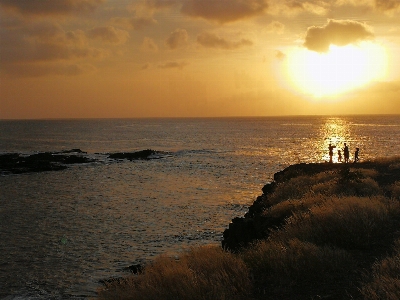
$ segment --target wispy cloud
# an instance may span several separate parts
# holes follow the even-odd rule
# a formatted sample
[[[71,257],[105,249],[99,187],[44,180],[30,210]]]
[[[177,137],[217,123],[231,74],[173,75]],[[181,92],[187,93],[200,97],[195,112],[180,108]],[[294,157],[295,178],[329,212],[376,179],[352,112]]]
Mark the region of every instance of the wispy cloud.
[[[181,10],[183,14],[196,18],[201,18],[212,21],[215,21],[222,24],[260,15],[266,11],[268,7],[268,2],[265,0],[184,0]]]
[[[129,37],[129,33],[127,31],[115,28],[112,26],[104,26],[100,27],[96,27],[91,29],[87,32],[87,36],[92,39],[98,39],[104,42],[118,45],[123,44],[125,44]]]
[[[275,53],[275,58],[282,61],[283,60],[286,58],[286,54],[285,54],[281,51],[280,50],[276,50]]]
[[[158,47],[154,40],[148,37],[145,37],[140,47],[141,51],[146,52],[156,52],[158,51]]]
[[[106,0],[55,0],[57,1],[49,0],[0,0],[0,4],[3,8],[20,13],[24,15],[62,15],[74,13],[91,12],[93,11]]]
[[[273,33],[279,34],[283,34],[285,27],[283,23],[276,21],[274,21],[269,24],[268,23],[267,30],[268,32]]]
[[[252,40],[246,39],[242,39],[238,41],[230,41],[217,35],[213,33],[211,33],[205,32],[197,36],[197,42],[204,47],[211,48],[218,48],[227,50],[231,50],[240,48],[246,46],[252,46],[253,44]]]
[[[162,64],[160,64],[158,66],[158,68],[163,69],[182,69],[189,64],[186,62],[170,61]]]

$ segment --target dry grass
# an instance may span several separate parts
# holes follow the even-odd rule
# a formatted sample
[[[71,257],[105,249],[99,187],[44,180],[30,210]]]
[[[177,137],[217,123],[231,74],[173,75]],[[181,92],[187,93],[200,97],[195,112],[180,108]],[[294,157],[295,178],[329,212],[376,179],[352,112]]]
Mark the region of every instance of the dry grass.
[[[325,246],[318,246],[312,243],[301,241],[298,239],[291,239],[285,242],[265,241],[260,242],[241,254],[243,259],[252,271],[256,282],[255,286],[257,287],[254,292],[258,299],[293,299],[303,299],[302,295],[307,299],[312,299],[310,297],[333,296],[335,290],[338,285],[344,289],[353,273],[354,261],[349,253],[343,250]]]
[[[299,199],[311,191],[312,191],[314,186],[334,181],[337,176],[334,172],[322,172],[313,176],[308,176],[304,175],[300,176],[290,179],[284,183],[278,184],[274,192],[268,198],[270,205],[274,205],[286,200],[290,200]]]
[[[361,293],[364,299],[369,300],[378,300],[382,299],[395,300],[400,299],[400,240],[398,240],[395,245],[395,251],[393,255],[386,258],[374,264],[372,270],[372,274],[368,277],[372,277],[364,283],[361,289]]]
[[[397,200],[400,200],[400,181],[396,181],[391,187],[392,197]]]
[[[392,224],[392,218],[393,214],[400,214],[399,202],[382,197],[363,198],[359,197],[349,197],[337,198],[333,197],[326,201],[311,208],[305,213],[297,212],[287,220],[286,226],[272,235],[274,239],[286,240],[294,238],[314,243],[320,245],[330,245],[346,249],[363,249],[374,246],[380,242],[384,233],[390,231]]]
[[[220,247],[198,247],[181,256],[179,260],[163,256],[158,257],[153,263],[145,268],[144,273],[138,276],[131,276],[127,278],[121,283],[110,284],[100,292],[99,299],[169,299],[173,300],[186,299],[202,300],[227,299],[245,299],[251,290],[251,283],[249,277],[248,268],[240,258],[232,254],[225,252]]]

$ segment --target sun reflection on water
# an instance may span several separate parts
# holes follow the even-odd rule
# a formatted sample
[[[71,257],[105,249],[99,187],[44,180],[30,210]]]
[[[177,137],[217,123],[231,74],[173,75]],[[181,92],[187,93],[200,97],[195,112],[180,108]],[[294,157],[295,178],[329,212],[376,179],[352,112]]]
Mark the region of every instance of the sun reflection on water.
[[[329,157],[329,144],[335,147],[333,150],[333,156],[332,163],[339,163],[338,156],[338,150],[340,150],[342,154],[342,161],[344,161],[343,153],[344,143],[350,144],[349,143],[351,140],[351,136],[352,136],[349,124],[346,120],[338,117],[331,117],[333,118],[328,118],[321,128],[320,133],[322,138],[317,146],[322,154],[322,160],[328,162],[330,158]]]

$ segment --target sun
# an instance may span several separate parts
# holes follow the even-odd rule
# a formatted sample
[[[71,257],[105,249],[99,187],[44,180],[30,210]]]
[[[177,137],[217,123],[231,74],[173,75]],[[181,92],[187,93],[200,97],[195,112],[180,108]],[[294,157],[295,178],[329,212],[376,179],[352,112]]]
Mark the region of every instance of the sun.
[[[328,53],[319,53],[302,48],[295,49],[288,54],[285,63],[285,73],[291,84],[295,89],[303,93],[312,95],[317,98],[328,96],[335,96],[363,86],[370,82],[382,79],[386,76],[388,63],[387,55],[384,47],[375,43],[370,42],[366,42],[358,45],[349,45],[341,47],[331,45]]]

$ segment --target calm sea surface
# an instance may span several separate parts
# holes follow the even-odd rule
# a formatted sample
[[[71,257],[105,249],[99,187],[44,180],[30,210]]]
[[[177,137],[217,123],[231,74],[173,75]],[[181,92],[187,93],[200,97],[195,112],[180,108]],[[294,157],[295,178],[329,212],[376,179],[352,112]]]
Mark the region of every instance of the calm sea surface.
[[[34,121],[0,121],[0,153],[18,153],[29,154],[45,151],[58,151],[78,148],[88,152],[88,156],[98,159],[95,163],[72,166],[63,171],[0,176],[0,299],[73,299],[95,296],[101,279],[126,275],[124,268],[133,264],[144,263],[163,253],[174,255],[190,246],[205,244],[220,244],[223,232],[232,218],[245,215],[248,207],[261,192],[263,185],[271,180],[274,173],[293,163],[304,162],[322,162],[328,160],[328,146],[330,142],[342,149],[344,141],[350,146],[351,154],[359,147],[361,160],[398,155],[400,148],[400,116],[348,116],[344,117],[288,117],[264,118],[183,119],[54,120]],[[107,159],[106,153],[143,150],[150,149],[169,152],[164,158],[146,161],[114,161]]]

